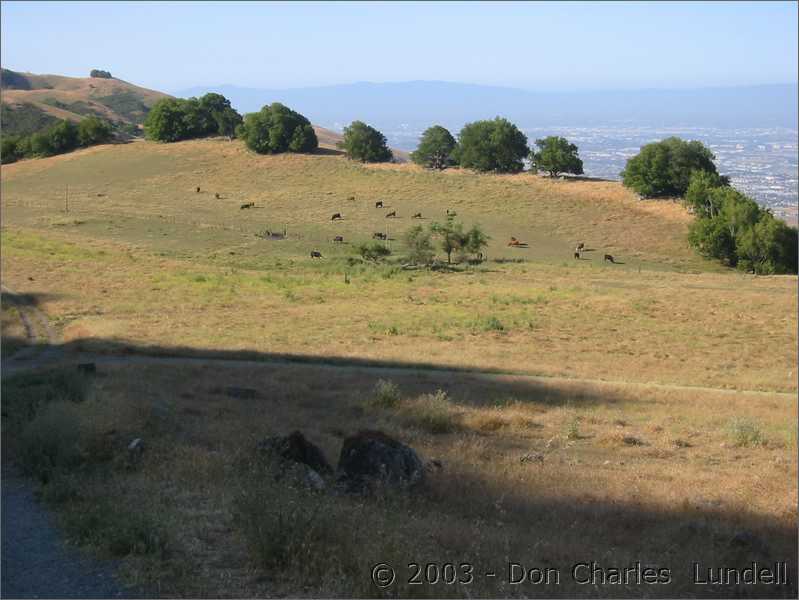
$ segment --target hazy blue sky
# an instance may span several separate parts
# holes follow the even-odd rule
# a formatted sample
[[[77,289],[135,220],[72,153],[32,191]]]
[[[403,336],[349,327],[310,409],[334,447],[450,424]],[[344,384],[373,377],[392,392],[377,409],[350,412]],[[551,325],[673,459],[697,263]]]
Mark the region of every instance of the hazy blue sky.
[[[194,3],[2,2],[2,66],[31,72],[86,76],[91,68],[109,69],[115,76],[151,88],[172,91],[194,85],[231,83],[245,86],[278,88],[369,81],[438,80],[501,85],[538,90],[612,89],[698,87],[797,82],[797,2],[586,3]]]

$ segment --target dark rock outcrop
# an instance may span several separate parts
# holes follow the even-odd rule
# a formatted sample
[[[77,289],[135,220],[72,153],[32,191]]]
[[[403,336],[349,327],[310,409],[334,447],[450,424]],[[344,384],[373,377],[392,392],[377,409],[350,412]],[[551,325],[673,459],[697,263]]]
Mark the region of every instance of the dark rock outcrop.
[[[332,474],[333,470],[320,449],[315,445],[306,439],[302,433],[294,430],[290,435],[273,437],[259,442],[257,446],[260,451],[270,453],[282,461],[298,463],[306,466],[320,474]]]
[[[344,440],[338,464],[338,477],[345,484],[348,491],[361,492],[377,486],[387,486],[407,488],[417,485],[424,480],[424,464],[413,449],[379,431],[362,431]]]

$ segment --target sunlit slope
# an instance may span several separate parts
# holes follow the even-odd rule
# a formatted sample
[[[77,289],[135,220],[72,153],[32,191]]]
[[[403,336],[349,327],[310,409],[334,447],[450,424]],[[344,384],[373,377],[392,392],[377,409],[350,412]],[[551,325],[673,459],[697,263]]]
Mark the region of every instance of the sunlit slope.
[[[16,73],[14,79],[16,86],[23,86],[28,89],[3,89],[2,96],[3,103],[12,108],[11,118],[13,122],[15,111],[25,111],[26,107],[33,112],[40,111],[49,117],[77,121],[88,115],[96,115],[116,123],[141,123],[150,107],[160,99],[169,96],[161,92],[145,88],[117,79],[94,78],[90,77],[78,78],[55,75],[39,75],[28,73]],[[10,129],[14,129],[15,123],[11,122]]]
[[[369,239],[378,230],[397,240],[411,225],[445,219],[446,209],[453,210],[465,224],[480,223],[492,238],[487,257],[551,262],[573,261],[573,248],[580,240],[593,250],[582,257],[600,266],[606,252],[622,263],[616,269],[645,268],[691,270],[718,270],[714,265],[697,257],[685,241],[689,217],[681,207],[671,202],[641,202],[616,182],[557,180],[526,174],[511,176],[481,175],[466,171],[430,172],[410,164],[369,166],[352,162],[328,148],[324,154],[263,156],[248,152],[239,141],[201,140],[166,145],[147,142],[94,148],[43,160],[26,161],[2,168],[3,213],[5,223],[46,228],[61,219],[68,186],[70,216],[81,217],[80,233],[141,243],[164,249],[213,252],[221,245],[238,247],[244,253],[278,252],[303,256],[313,247],[342,234],[347,242]],[[266,228],[282,230],[287,227],[290,239],[285,244],[266,246],[252,235]],[[508,248],[511,235],[528,244],[528,248]],[[239,210],[244,202],[256,202],[255,210]],[[331,223],[332,213],[342,212],[344,220]],[[347,245],[329,249],[331,253],[348,251]],[[385,210],[374,209],[377,200],[383,200]],[[396,210],[398,218],[385,218],[386,213]],[[421,211],[422,220],[410,217]]]

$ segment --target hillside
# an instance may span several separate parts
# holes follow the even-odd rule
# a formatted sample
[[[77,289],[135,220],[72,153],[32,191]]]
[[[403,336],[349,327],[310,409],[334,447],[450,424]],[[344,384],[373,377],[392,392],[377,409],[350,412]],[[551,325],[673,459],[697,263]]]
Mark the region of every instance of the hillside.
[[[39,75],[28,73],[20,73],[3,69],[2,88],[2,129],[4,134],[27,134],[42,128],[57,119],[79,120],[88,115],[96,115],[116,124],[141,124],[151,106],[160,99],[169,96],[161,92],[140,87],[118,79],[92,78],[77,78],[54,75]]]
[[[119,559],[128,581],[170,597],[375,597],[368,570],[382,561],[395,565],[455,556],[500,573],[506,557],[529,557],[530,564],[573,565],[597,556],[607,565],[678,565],[685,554],[704,564],[796,559],[796,276],[752,277],[701,259],[685,243],[690,217],[678,202],[640,200],[616,182],[523,175],[488,175],[457,169],[434,173],[413,164],[363,165],[334,150],[335,135],[318,129],[323,148],[313,154],[257,155],[236,140],[218,138],[161,144],[148,141],[96,146],[49,158],[21,161],[2,168],[2,328],[4,356],[2,440],[4,458],[24,460],[30,430],[76,438],[88,458],[46,484],[41,498],[57,509],[77,541]],[[270,469],[258,442],[298,429],[332,460],[360,430],[378,430],[412,447],[430,466],[426,488],[412,495],[369,499],[356,495],[311,491]],[[407,265],[404,233],[412,226],[444,221],[449,210],[467,227],[478,222],[491,238],[483,261],[447,263],[438,239],[434,268]],[[398,586],[397,597],[530,597],[530,588],[510,588],[487,577],[460,588]],[[563,586],[541,591],[551,597],[639,597],[640,586],[577,585],[564,577]],[[393,254],[383,261],[360,260],[356,246],[383,232]],[[675,577],[653,596],[706,597],[685,577]],[[274,569],[272,539],[302,539],[302,546],[286,545],[287,566]],[[768,550],[731,545],[742,531]],[[25,373],[36,364],[63,365],[61,370]],[[145,452],[131,459],[130,443],[139,437]],[[770,597],[796,596],[793,589],[767,589]],[[67,415],[45,430],[43,415]],[[731,585],[706,595],[734,598]],[[91,376],[76,373],[75,364],[93,364]],[[588,246],[579,261],[572,256],[578,240]],[[46,404],[48,398],[70,398],[58,407]],[[510,235],[527,244],[509,248]],[[331,491],[336,480],[319,475]]]
[[[412,164],[361,165],[327,149],[313,155],[262,156],[247,151],[241,142],[213,139],[164,144],[146,142],[91,148],[48,159],[24,161],[3,168],[4,270],[25,282],[28,269],[43,286],[50,241],[61,240],[109,257],[91,268],[95,282],[89,285],[85,269],[52,270],[52,292],[68,294],[61,305],[67,316],[84,312],[79,306],[103,306],[103,317],[69,318],[68,337],[130,339],[139,343],[279,351],[402,360],[426,360],[433,363],[641,381],[791,390],[795,345],[788,344],[785,315],[795,314],[794,278],[749,278],[697,257],[685,240],[690,217],[678,203],[640,200],[616,182],[548,178],[529,174],[497,176],[458,170],[431,172]],[[444,220],[448,208],[468,227],[478,222],[491,238],[485,254],[489,260],[469,275],[418,275],[418,283],[408,283],[400,266],[406,251],[402,236],[411,226]],[[351,263],[357,244],[371,240],[374,232],[387,233],[394,256],[384,271]],[[182,319],[165,330],[154,306],[164,302],[167,289],[175,303],[200,292],[204,299]],[[259,315],[284,329],[264,339],[250,316]],[[592,250],[576,261],[572,251],[579,240]],[[500,338],[471,337],[494,326],[503,332]],[[247,309],[234,319],[228,310],[233,299]],[[258,235],[285,230],[288,238],[275,241]],[[697,345],[703,348],[702,360],[684,361]],[[528,244],[520,249],[507,246],[511,235]],[[120,246],[132,248],[138,262],[129,262]],[[323,261],[309,259],[310,250],[321,250]],[[581,345],[580,361],[571,357],[577,343]],[[604,254],[613,254],[618,265],[603,261]],[[741,305],[761,307],[742,314]],[[342,221],[330,221],[333,213],[343,213]],[[342,282],[349,271],[352,284]]]

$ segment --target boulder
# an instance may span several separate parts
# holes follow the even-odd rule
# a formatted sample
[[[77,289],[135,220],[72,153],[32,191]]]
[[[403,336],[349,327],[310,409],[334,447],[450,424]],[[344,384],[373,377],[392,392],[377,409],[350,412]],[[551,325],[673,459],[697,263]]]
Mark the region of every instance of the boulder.
[[[331,474],[333,470],[320,449],[315,445],[307,440],[301,432],[295,431],[287,436],[280,436],[269,438],[258,443],[257,447],[260,451],[269,453],[282,461],[302,464],[307,466],[318,474]]]
[[[423,483],[425,470],[423,462],[413,449],[379,431],[361,431],[344,440],[338,464],[339,479],[344,483],[348,491],[361,492],[378,485],[407,488]]]

